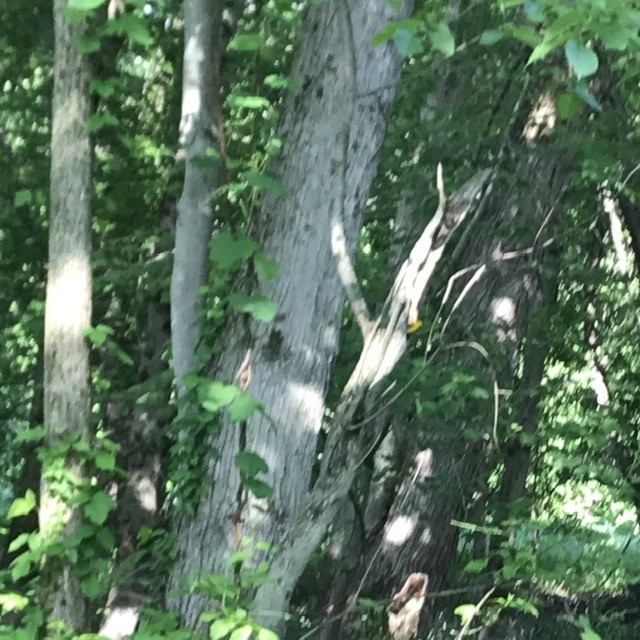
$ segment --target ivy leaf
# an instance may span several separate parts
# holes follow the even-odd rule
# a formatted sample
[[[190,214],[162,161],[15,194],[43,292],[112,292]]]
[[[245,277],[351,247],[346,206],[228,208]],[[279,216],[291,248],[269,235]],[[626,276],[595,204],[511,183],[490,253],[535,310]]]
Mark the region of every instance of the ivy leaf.
[[[31,569],[32,564],[31,555],[27,553],[24,553],[15,559],[11,565],[11,576],[14,581],[17,581],[24,577],[28,574]]]
[[[437,25],[435,30],[429,32],[429,36],[434,47],[435,48],[447,56],[453,55],[455,48],[455,38],[448,25],[443,22],[441,22]]]
[[[276,74],[268,74],[264,79],[264,84],[275,89],[283,89],[288,87],[292,84],[292,80],[288,77]]]
[[[463,604],[456,607],[453,614],[460,616],[462,623],[465,624],[471,620],[472,620],[475,615],[476,611],[476,606],[473,604]]]
[[[279,267],[278,263],[267,258],[264,253],[257,253],[254,257],[254,267],[259,278],[264,281],[270,281],[276,279],[279,275]]]
[[[268,466],[265,460],[253,451],[244,450],[235,455],[235,464],[238,469],[246,475],[244,476],[253,478],[259,473],[268,473]]]
[[[278,197],[287,195],[286,190],[279,180],[264,172],[256,172],[250,171],[243,174],[244,178],[250,186],[258,189],[262,189],[267,191]]]
[[[206,410],[212,412],[217,412],[221,408],[231,403],[238,394],[240,390],[234,385],[226,385],[220,382],[216,381],[205,380],[198,385],[197,392],[198,399],[202,407]]]
[[[250,238],[243,236],[236,238],[229,233],[224,231],[216,234],[210,242],[210,259],[222,269],[229,269],[237,263],[250,258],[254,253],[258,246],[256,242]]]
[[[23,533],[19,535],[13,540],[12,540],[8,548],[8,552],[12,552],[20,548],[26,544],[28,540],[30,533]]]
[[[84,505],[84,512],[89,521],[97,525],[103,525],[110,511],[113,507],[114,503],[110,496],[103,491],[99,491],[93,495],[89,502]]]
[[[565,46],[565,52],[567,60],[575,72],[578,80],[591,75],[597,71],[599,62],[596,53],[590,48],[577,42],[575,39],[570,39]]]
[[[237,310],[241,312],[248,313],[258,320],[266,322],[270,322],[274,319],[277,312],[277,304],[273,301],[261,295],[257,294],[252,296],[239,292],[236,292],[229,295],[229,303]]]
[[[279,636],[274,632],[269,629],[263,627],[258,631],[257,636],[257,640],[279,640]]]
[[[479,42],[482,45],[489,46],[494,44],[503,38],[504,34],[499,30],[487,30],[482,33]]]
[[[18,207],[31,202],[32,196],[32,191],[25,189],[23,189],[16,192],[14,199],[14,206]]]
[[[535,62],[543,58],[557,47],[553,40],[546,38],[534,48],[527,62],[527,65],[533,64]]]
[[[237,422],[246,421],[261,405],[257,400],[248,394],[242,393],[235,397],[229,406],[229,417],[232,421]]]
[[[419,54],[423,52],[423,48],[419,39],[407,29],[398,29],[394,35],[394,41],[399,53],[404,57]]]
[[[25,496],[14,500],[9,509],[7,514],[7,518],[12,519],[26,515],[34,509],[36,505],[36,496],[32,489],[28,489],[25,494]]]
[[[238,34],[232,38],[228,45],[228,50],[239,51],[256,51],[266,45],[266,40],[261,34]]]

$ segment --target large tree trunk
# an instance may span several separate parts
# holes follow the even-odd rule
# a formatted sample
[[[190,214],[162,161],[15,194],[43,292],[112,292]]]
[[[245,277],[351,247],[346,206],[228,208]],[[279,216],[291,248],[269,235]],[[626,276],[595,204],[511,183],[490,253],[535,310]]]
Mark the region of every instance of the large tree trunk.
[[[210,571],[225,571],[233,543],[230,515],[241,516],[253,538],[280,545],[305,506],[332,361],[335,356],[344,296],[341,280],[347,285],[350,260],[359,236],[363,209],[376,168],[377,155],[385,133],[387,117],[400,71],[400,59],[392,43],[373,48],[370,40],[392,19],[404,17],[409,13],[410,1],[404,0],[399,12],[383,0],[367,3],[347,0],[310,7],[305,17],[292,75],[301,90],[286,101],[281,133],[287,144],[277,172],[289,196],[283,200],[268,195],[262,207],[261,232],[265,252],[280,265],[280,278],[263,292],[279,304],[278,320],[270,326],[252,322],[247,335],[234,335],[232,326],[222,342],[226,346],[215,371],[217,378],[229,383],[249,347],[252,351],[250,392],[263,403],[273,422],[255,414],[243,430],[237,425],[225,424],[214,444],[220,452],[220,460],[210,460],[211,484],[194,518],[183,521],[178,532],[179,556],[172,582],[178,584],[181,577],[198,576]],[[240,477],[233,458],[242,447],[260,454],[270,466],[267,480],[275,492],[269,501],[249,499],[246,505],[241,504]],[[265,621],[279,620],[302,568],[317,543],[311,540],[282,581],[259,590],[256,608],[276,613]],[[186,595],[175,602],[188,626],[195,626],[205,603],[201,598]]]
[[[87,60],[76,51],[74,41],[85,32],[84,22],[70,22],[62,15],[67,0],[54,0],[55,48],[51,154],[51,190],[48,275],[46,293],[44,361],[44,400],[45,444],[50,447],[70,433],[79,431],[82,439],[87,442],[91,436],[90,406],[89,352],[84,333],[90,327],[91,313],[90,216],[91,194],[91,151],[87,123],[90,106],[88,88],[89,73]],[[61,620],[75,631],[81,631],[85,618],[85,604],[79,582],[68,560],[56,559],[55,563],[47,560],[43,578],[43,603],[50,608],[48,622]],[[43,468],[39,517],[41,531],[45,540],[70,535],[82,524],[81,509],[55,493],[45,464]],[[82,466],[70,458],[68,464],[75,482],[80,482],[85,478]]]
[[[466,337],[484,344],[486,336],[494,346],[489,348],[491,365],[500,389],[515,389],[514,396],[522,395],[522,400],[516,400],[515,420],[521,422],[529,434],[535,429],[537,396],[535,390],[540,381],[545,350],[543,345],[529,342],[539,339],[539,332],[529,328],[531,314],[545,301],[549,301],[548,285],[536,262],[551,231],[550,219],[566,187],[567,158],[532,147],[522,148],[519,174],[524,182],[511,192],[496,192],[489,199],[482,222],[482,227],[465,249],[458,268],[471,270],[458,287],[458,294],[478,276],[459,309],[465,320],[455,322]],[[405,444],[405,450],[414,460],[390,510],[383,529],[378,537],[366,540],[365,578],[360,585],[363,594],[386,597],[396,592],[408,574],[418,571],[429,574],[429,589],[437,591],[443,585],[454,559],[459,530],[450,521],[465,518],[475,495],[482,494],[487,468],[487,444],[493,440],[491,429],[475,443],[466,442],[463,433],[472,424],[452,424],[448,438],[429,431],[423,436],[422,447],[413,452]],[[503,494],[510,498],[522,497],[528,471],[529,449],[514,438],[512,460],[507,455]],[[460,360],[463,371],[473,367],[487,368],[472,348]],[[518,374],[520,358],[527,356],[522,347],[534,350],[539,357],[525,367],[526,379]],[[484,423],[491,425],[494,417],[486,414]]]
[[[182,196],[179,200],[171,288],[171,323],[173,363],[180,396],[183,391],[183,377],[194,370],[196,349],[200,334],[200,312],[202,308],[201,287],[206,284],[209,271],[208,248],[213,228],[212,197],[218,185],[219,161],[214,156],[219,147],[217,125],[219,121],[216,107],[218,103],[222,13],[224,0],[185,0],[184,7],[185,22],[181,121],[180,126],[180,139],[186,164]]]

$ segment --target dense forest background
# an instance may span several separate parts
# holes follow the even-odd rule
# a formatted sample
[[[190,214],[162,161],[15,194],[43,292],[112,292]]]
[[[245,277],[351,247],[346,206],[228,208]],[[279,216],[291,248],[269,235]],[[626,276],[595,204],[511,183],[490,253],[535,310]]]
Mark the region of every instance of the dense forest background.
[[[639,204],[640,6],[631,0],[308,0],[33,0],[24,3],[0,0],[0,343],[0,638],[52,638],[289,640],[538,639],[622,640],[640,637],[640,212]]]

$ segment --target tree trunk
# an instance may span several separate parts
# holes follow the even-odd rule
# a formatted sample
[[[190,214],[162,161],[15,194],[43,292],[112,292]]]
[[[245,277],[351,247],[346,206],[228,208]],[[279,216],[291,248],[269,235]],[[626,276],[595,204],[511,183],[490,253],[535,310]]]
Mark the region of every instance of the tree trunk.
[[[219,151],[218,136],[217,98],[219,90],[219,71],[221,48],[221,32],[223,0],[185,0],[184,7],[185,24],[180,139],[186,163],[182,196],[179,200],[171,288],[171,324],[173,364],[180,396],[184,392],[183,377],[194,370],[196,349],[200,334],[200,312],[202,308],[201,287],[207,283],[209,269],[208,249],[213,227],[212,199],[218,184],[220,158],[214,155]]]
[[[45,444],[50,447],[70,433],[79,431],[82,439],[87,442],[91,436],[90,406],[89,351],[84,335],[91,322],[91,266],[90,262],[91,150],[87,124],[90,106],[88,88],[89,73],[87,60],[75,50],[74,41],[85,32],[85,23],[70,22],[62,15],[67,0],[54,0],[55,51],[51,154],[51,189],[48,275],[46,293],[44,355],[44,404]],[[49,609],[48,622],[62,621],[75,631],[81,631],[85,618],[84,597],[69,560],[56,559],[55,563],[49,559],[46,563],[43,579],[43,602]],[[81,509],[69,501],[70,496],[57,495],[43,466],[39,517],[41,531],[45,540],[70,535],[80,526],[82,519]],[[75,483],[84,480],[83,468],[70,458],[68,463]]]
[[[285,533],[301,514],[308,492],[317,439],[325,408],[324,400],[332,361],[335,356],[344,297],[341,281],[348,287],[346,274],[359,236],[363,209],[376,168],[377,155],[385,133],[388,114],[400,72],[400,58],[392,43],[373,48],[370,41],[390,20],[407,16],[411,2],[404,0],[397,12],[384,0],[367,3],[347,0],[339,3],[326,2],[309,8],[305,17],[292,76],[301,90],[286,101],[281,131],[287,145],[277,171],[289,197],[283,200],[265,196],[260,223],[265,252],[280,265],[280,278],[263,292],[279,304],[279,317],[271,327],[252,321],[248,335],[235,335],[232,326],[222,341],[225,348],[216,369],[216,378],[230,383],[248,347],[252,349],[250,393],[263,403],[273,422],[255,414],[247,425],[242,444],[240,426],[226,423],[213,445],[220,451],[220,459],[209,461],[212,484],[193,519],[183,521],[178,532],[180,555],[172,578],[175,586],[183,576],[199,576],[209,571],[225,572],[233,544],[230,516],[239,512],[253,538],[282,545]],[[240,504],[240,477],[233,460],[241,447],[258,453],[269,465],[268,481],[275,493],[269,501],[249,499],[247,505]],[[259,590],[256,608],[274,613],[274,617],[265,617],[266,623],[277,622],[287,607],[291,591],[317,541],[310,540],[282,581]],[[187,625],[195,627],[205,602],[194,595],[182,597],[175,603]]]
[[[550,218],[566,188],[567,159],[548,151],[525,147],[521,152],[519,175],[527,182],[513,191],[495,193],[488,200],[482,230],[476,229],[475,238],[464,250],[459,268],[473,268],[458,289],[459,294],[479,275],[460,307],[464,320],[456,322],[468,340],[484,344],[486,336],[494,344],[488,349],[499,389],[514,388],[532,401],[521,403],[523,427],[530,433],[535,429],[535,389],[540,380],[545,349],[534,341],[539,332],[530,333],[530,315],[543,301],[544,277],[535,261],[550,235]],[[379,539],[367,540],[368,555],[364,564],[363,594],[387,597],[398,589],[407,574],[417,571],[428,573],[430,590],[439,591],[449,573],[455,554],[459,529],[451,524],[452,520],[463,518],[472,504],[472,497],[484,494],[488,452],[486,447],[494,438],[490,428],[475,444],[464,439],[463,430],[474,426],[470,424],[451,424],[451,433],[447,438],[427,431],[423,447],[413,454],[414,462],[394,501]],[[510,489],[521,497],[528,472],[529,450],[514,444],[515,459],[507,461],[504,484],[515,483]],[[520,377],[518,369],[523,347],[529,345],[540,353],[539,363],[530,362],[526,380]],[[474,358],[464,355],[462,370],[472,367]],[[485,415],[484,424],[493,424],[493,415]],[[516,459],[522,467],[515,468]],[[537,140],[539,130],[531,140]]]

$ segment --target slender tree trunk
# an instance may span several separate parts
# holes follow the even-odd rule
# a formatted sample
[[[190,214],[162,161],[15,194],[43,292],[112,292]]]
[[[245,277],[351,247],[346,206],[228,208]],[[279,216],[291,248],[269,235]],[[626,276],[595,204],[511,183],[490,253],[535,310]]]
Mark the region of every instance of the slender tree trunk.
[[[54,0],[55,49],[51,157],[51,193],[49,239],[49,256],[45,314],[44,373],[44,400],[45,444],[50,447],[70,433],[79,431],[82,439],[87,442],[91,436],[90,406],[89,351],[84,335],[91,322],[91,241],[90,234],[91,178],[91,150],[87,124],[90,106],[88,88],[89,73],[87,60],[76,51],[73,41],[84,33],[85,25],[81,22],[70,22],[62,15],[67,0]],[[48,622],[61,620],[76,632],[81,630],[85,620],[85,604],[80,585],[68,560],[56,559],[55,563],[48,559],[43,574],[43,602],[49,609]],[[39,518],[41,531],[45,539],[70,535],[82,524],[81,509],[69,502],[70,496],[58,496],[48,478],[46,465],[42,476]],[[81,482],[84,478],[83,468],[70,458],[68,462],[74,482]]]
[[[218,103],[222,13],[224,0],[184,0],[185,33],[183,66],[182,111],[180,129],[181,143],[186,162],[183,191],[178,206],[178,211],[171,288],[171,326],[173,363],[180,396],[184,390],[182,382],[185,375],[194,370],[196,349],[200,334],[200,312],[202,308],[201,287],[207,282],[209,270],[208,248],[213,228],[212,198],[218,185],[220,158],[214,158],[219,149],[217,124],[219,120],[216,107]]]
[[[260,223],[264,249],[280,265],[280,278],[263,292],[279,304],[278,320],[271,326],[252,322],[246,335],[236,335],[232,326],[222,342],[226,347],[215,370],[217,378],[230,383],[248,348],[252,348],[250,392],[264,405],[273,422],[256,415],[249,420],[244,437],[238,425],[225,424],[218,439],[212,443],[220,452],[220,460],[210,460],[211,484],[194,518],[183,521],[178,532],[179,556],[172,582],[211,571],[225,572],[233,544],[230,516],[242,517],[252,538],[280,545],[305,506],[332,361],[335,355],[344,298],[342,282],[348,279],[340,265],[348,264],[358,239],[362,217],[400,70],[400,58],[392,43],[373,48],[370,41],[390,20],[407,16],[411,4],[404,0],[397,12],[384,0],[369,3],[347,0],[310,7],[306,14],[292,76],[302,90],[287,99],[280,133],[287,143],[282,160],[276,170],[289,196],[285,199],[265,196]],[[265,623],[278,622],[286,608],[293,587],[318,540],[311,540],[284,576],[259,591],[255,607],[265,613]],[[274,490],[273,499],[241,503],[240,477],[233,460],[241,447],[258,453],[270,465],[267,480]],[[175,603],[188,626],[195,626],[205,603],[196,596],[184,596]]]

